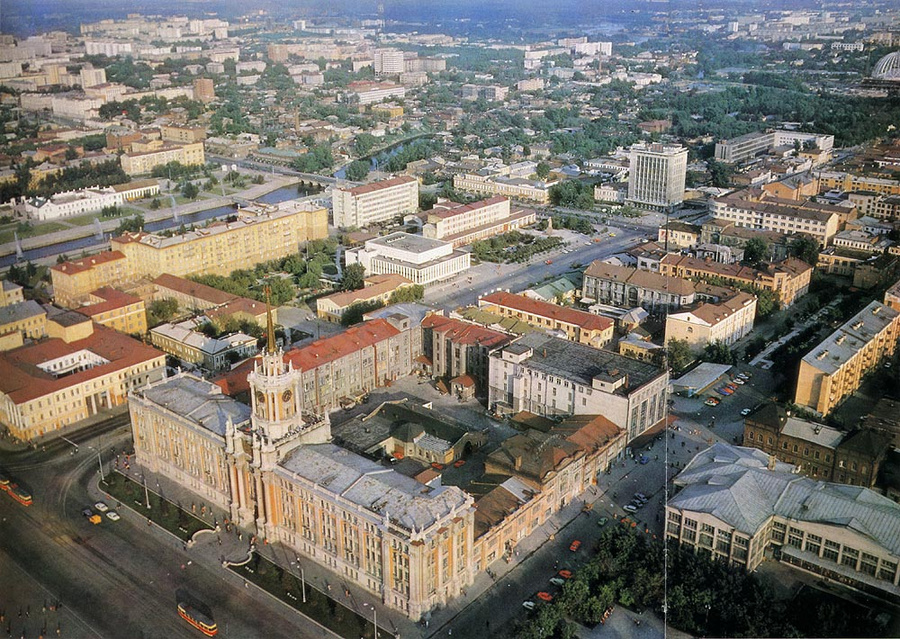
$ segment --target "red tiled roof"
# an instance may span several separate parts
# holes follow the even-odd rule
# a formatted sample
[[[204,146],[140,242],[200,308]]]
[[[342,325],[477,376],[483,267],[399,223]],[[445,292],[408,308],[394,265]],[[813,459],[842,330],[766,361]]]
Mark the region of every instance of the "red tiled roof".
[[[238,297],[215,309],[206,311],[206,315],[211,318],[214,318],[242,313],[255,317],[259,317],[266,313],[266,303],[246,298]]]
[[[303,371],[308,371],[379,343],[401,332],[384,319],[374,319],[350,328],[340,334],[324,339],[319,340],[298,349],[291,350],[284,354],[284,361],[291,362],[294,368]],[[255,359],[251,359],[214,381],[225,393],[233,396],[248,389],[247,376],[253,369]]]
[[[349,190],[349,193],[354,196],[358,196],[364,194],[409,183],[416,182],[416,178],[409,176],[400,176],[355,187]]]
[[[95,255],[80,259],[68,261],[52,266],[51,269],[62,273],[71,274],[88,271],[97,265],[121,259],[124,260],[126,255],[119,251],[104,251]]]
[[[522,312],[577,326],[586,330],[607,330],[613,326],[613,321],[608,318],[546,302],[536,300],[519,295],[500,291],[480,298],[479,305],[483,302],[516,310]]]
[[[102,313],[112,310],[140,303],[142,301],[139,297],[131,295],[110,287],[103,287],[92,292],[91,296],[100,298],[104,301],[84,306],[78,309],[79,312],[90,317]]]
[[[425,212],[429,215],[434,215],[440,218],[445,219],[460,215],[509,200],[504,196],[495,196],[490,198],[466,204],[454,202],[446,202],[435,204],[432,209]]]
[[[236,299],[235,295],[186,279],[165,273],[152,280],[156,286],[174,291],[189,296],[206,301],[212,304],[217,305],[225,304]]]
[[[93,323],[93,332],[89,337],[69,343],[57,338],[50,339],[17,348],[0,354],[0,391],[17,404],[23,403],[154,359],[164,357],[165,353],[112,329]],[[66,376],[58,378],[40,369],[36,365],[82,350],[88,350],[106,359],[110,363],[101,365]]]
[[[432,314],[424,318],[421,325],[425,329],[430,328],[445,335],[453,342],[459,344],[477,344],[489,347],[499,346],[511,341],[512,337],[503,333],[474,324],[436,314]]]

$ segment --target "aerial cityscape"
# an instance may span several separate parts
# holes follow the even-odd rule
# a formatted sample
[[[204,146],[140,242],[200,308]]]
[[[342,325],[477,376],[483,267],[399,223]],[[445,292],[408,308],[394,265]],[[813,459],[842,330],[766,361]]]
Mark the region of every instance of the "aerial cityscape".
[[[231,1],[11,0],[0,13],[0,638],[471,638],[898,637],[900,629],[900,6],[889,0],[641,0],[598,2],[511,0]]]

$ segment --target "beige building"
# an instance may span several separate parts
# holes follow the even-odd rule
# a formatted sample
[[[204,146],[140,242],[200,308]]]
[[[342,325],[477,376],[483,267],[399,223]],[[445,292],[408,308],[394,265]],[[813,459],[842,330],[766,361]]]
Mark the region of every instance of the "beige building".
[[[241,209],[235,222],[219,222],[184,234],[167,237],[142,232],[125,234],[110,241],[113,252],[118,252],[125,256],[131,278],[154,278],[164,273],[180,276],[196,274],[211,274],[227,275],[236,269],[247,268],[261,262],[279,258],[298,252],[302,243],[327,237],[327,210],[298,202],[287,202],[280,205]]]
[[[454,175],[453,184],[455,189],[491,195],[499,195],[514,199],[530,200],[538,203],[545,204],[549,202],[549,192],[551,187],[557,184],[557,181],[543,182],[531,180],[521,177],[512,177],[500,175],[484,175],[467,173]]]
[[[666,315],[665,338],[666,345],[673,339],[686,341],[694,351],[701,351],[709,344],[721,342],[729,346],[749,334],[753,327],[757,304],[757,297],[749,293],[741,292],[733,297],[717,303],[703,303],[692,309]]]
[[[636,361],[611,352],[539,333],[531,333],[523,336],[511,344],[490,354],[488,409],[494,412],[513,414],[523,411],[545,416],[602,415],[626,432],[628,442],[645,432],[664,428],[667,411],[668,372],[652,364]]]
[[[124,254],[119,251],[105,251],[92,256],[55,265],[50,268],[55,303],[62,306],[73,308],[88,300],[90,293],[104,286],[123,287],[132,281],[133,276]]]
[[[165,144],[158,140],[159,144],[155,145],[152,150],[125,153],[120,156],[121,168],[129,175],[135,175],[149,173],[157,166],[162,166],[171,162],[176,161],[184,165],[201,165],[205,163],[204,142],[197,142],[185,144]]]
[[[208,78],[195,78],[192,85],[193,93],[193,98],[205,104],[215,100],[215,89],[213,80]]]
[[[582,297],[590,301],[627,309],[641,307],[650,312],[670,311],[679,309],[694,303],[696,299],[696,290],[693,282],[679,277],[667,276],[649,271],[606,263],[598,260],[591,263],[585,271],[582,286]]]
[[[0,282],[0,307],[6,306],[24,301],[23,287],[11,281],[5,279]]]
[[[418,180],[409,176],[401,176],[348,189],[335,189],[332,194],[333,208],[333,226],[345,228],[356,227],[365,227],[371,224],[386,222],[418,210],[419,202]]]
[[[660,144],[634,144],[629,150],[629,172],[627,201],[642,206],[657,208],[668,208],[680,205],[684,197],[688,150],[680,146],[667,146]]]
[[[188,364],[199,366],[208,371],[214,372],[229,368],[233,364],[257,354],[257,338],[239,332],[214,338],[201,332],[203,325],[210,322],[208,318],[202,316],[175,323],[165,323],[157,326],[150,330],[151,341],[154,346]]]
[[[772,231],[787,235],[799,233],[811,236],[817,240],[822,247],[828,246],[841,227],[844,219],[853,215],[853,209],[810,201],[799,201],[774,197],[762,190],[746,189],[721,197],[710,200],[710,213],[716,219],[733,223],[739,227],[765,231]]]
[[[161,136],[162,140],[183,144],[190,144],[204,141],[207,137],[206,132],[206,128],[201,126],[186,126],[170,124],[160,126]]]
[[[509,199],[501,195],[468,204],[462,204],[441,198],[425,215],[426,222],[422,231],[425,237],[451,242],[455,248],[480,240],[533,224],[536,220],[536,212],[532,210],[523,210],[511,211]]]
[[[129,390],[161,378],[165,369],[165,354],[114,330],[95,324],[87,317],[67,310],[47,318],[47,328],[50,338],[0,354],[0,418],[13,436],[26,441],[45,436],[107,409],[124,404]]]
[[[20,333],[24,339],[38,339],[46,335],[46,319],[47,313],[39,303],[33,300],[26,300],[0,307],[0,335],[6,335],[12,333]]]
[[[478,301],[479,308],[504,317],[512,317],[548,331],[560,331],[570,340],[598,348],[605,346],[612,341],[614,330],[614,322],[608,318],[579,310],[503,291],[499,291],[480,297]]]
[[[748,571],[755,570],[764,559],[772,558],[806,572],[824,577],[832,583],[894,602],[900,601],[900,505],[866,488],[845,486],[812,479],[793,473],[794,467],[757,450],[717,443],[696,456],[673,481],[678,492],[669,499],[666,508],[666,535],[669,540],[698,554]]]
[[[377,303],[386,304],[394,292],[403,288],[413,286],[412,282],[406,278],[396,274],[366,276],[363,289],[337,293],[316,299],[317,316],[321,319],[335,323],[340,323],[344,313],[354,304],[368,304]]]
[[[700,226],[677,221],[673,221],[659,227],[658,234],[657,243],[670,249],[686,249],[691,248],[699,242],[701,230]]]
[[[874,300],[801,359],[794,403],[811,409],[822,415],[827,415],[849,395],[857,390],[865,375],[895,353],[900,336],[900,312]]]
[[[126,334],[139,336],[147,333],[147,320],[145,302],[140,298],[109,287],[103,287],[92,292],[87,296],[86,305],[78,308],[78,312],[89,317],[94,321],[99,324]]]
[[[781,262],[768,264],[759,270],[737,264],[724,264],[676,254],[669,254],[660,261],[660,274],[684,278],[696,278],[726,285],[751,287],[775,292],[782,307],[788,307],[807,292],[814,267],[796,258],[789,258]]]
[[[835,190],[847,192],[858,191],[873,191],[885,196],[900,195],[900,180],[894,180],[864,176],[859,176],[844,172],[823,172],[817,172],[820,192]]]

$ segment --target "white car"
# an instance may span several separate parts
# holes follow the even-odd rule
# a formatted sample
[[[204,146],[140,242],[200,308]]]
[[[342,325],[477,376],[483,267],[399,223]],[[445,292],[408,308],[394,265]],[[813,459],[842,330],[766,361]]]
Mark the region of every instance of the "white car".
[[[102,513],[103,513],[109,510],[108,506],[103,502],[101,501],[94,504],[94,508],[98,511]]]
[[[741,410],[740,414],[743,416],[746,416],[750,414],[751,410],[750,408],[746,408],[742,410]]]
[[[622,508],[627,512],[631,513],[635,513],[638,509],[635,505],[629,503]]]
[[[528,600],[530,601],[524,601],[522,605],[526,610],[533,610],[535,607],[535,602]]]
[[[106,513],[107,518],[111,520],[112,521],[119,521],[121,518],[119,514],[114,511],[110,511]]]

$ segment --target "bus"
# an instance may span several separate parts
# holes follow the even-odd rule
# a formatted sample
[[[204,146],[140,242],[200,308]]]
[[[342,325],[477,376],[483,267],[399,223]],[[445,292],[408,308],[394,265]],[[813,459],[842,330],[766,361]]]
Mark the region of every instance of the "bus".
[[[187,603],[178,602],[178,614],[191,625],[207,636],[212,636],[216,635],[218,630],[215,621],[210,617]]]
[[[20,503],[26,506],[30,506],[33,502],[32,495],[25,489],[14,483],[9,485],[8,491],[11,497]]]

